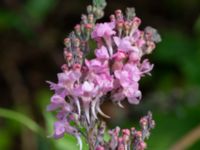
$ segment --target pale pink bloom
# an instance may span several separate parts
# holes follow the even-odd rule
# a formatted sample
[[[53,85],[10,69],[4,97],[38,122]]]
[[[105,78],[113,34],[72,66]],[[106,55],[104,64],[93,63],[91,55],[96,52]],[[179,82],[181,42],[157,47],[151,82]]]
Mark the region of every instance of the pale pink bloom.
[[[139,62],[141,58],[138,53],[134,52],[131,52],[129,55],[129,62],[138,63]]]
[[[77,129],[74,127],[72,127],[66,119],[62,119],[64,120],[59,120],[54,123],[54,138],[58,139],[63,137],[65,133],[70,134],[76,137],[77,140],[80,148],[80,150],[82,150],[82,142],[79,134]]]
[[[71,109],[70,105],[66,102],[64,98],[58,95],[53,95],[51,98],[51,102],[47,107],[47,111],[52,111],[62,107],[67,111],[69,112]]]
[[[115,61],[119,61],[126,58],[127,57],[125,53],[126,52],[121,51],[117,51],[117,52],[113,54],[112,58],[116,59],[115,60]]]
[[[116,36],[114,37],[113,38],[115,43],[118,49],[118,51],[121,51],[127,53],[132,51],[136,52],[140,52],[139,51],[138,47],[132,45],[131,40],[131,38],[129,37],[120,38]]]
[[[116,92],[112,92],[112,97],[111,97],[113,102],[119,102],[125,99],[126,97],[124,93],[123,94],[123,89],[121,89]]]
[[[116,78],[119,80],[120,84],[122,87],[126,87],[129,86],[130,82],[129,76],[129,72],[128,72],[124,70],[116,70],[114,73]]]
[[[55,138],[59,138],[63,137],[65,133],[67,133],[73,135],[74,135],[78,132],[77,129],[71,126],[70,126],[69,122],[65,119],[61,120],[59,120],[54,123],[54,136]]]
[[[79,97],[82,99],[84,112],[86,116],[88,123],[90,123],[90,117],[91,119],[90,112],[90,105],[94,97],[98,96],[96,95],[97,93],[98,88],[96,87],[95,86],[93,82],[88,81],[84,81],[84,84],[83,82],[82,87],[83,95]]]
[[[137,67],[137,66],[130,64],[125,64],[122,70],[117,70],[114,72],[115,76],[119,81],[122,87],[126,87],[132,84],[133,81],[136,82],[140,80],[140,71]]]
[[[103,38],[105,41],[106,45],[107,45],[110,56],[112,56],[113,53],[112,42],[111,36],[115,34],[116,33],[113,29],[115,28],[115,24],[112,22],[110,23],[101,23],[96,25],[91,35],[93,39],[96,39],[94,40],[99,41],[99,38]]]
[[[58,83],[57,84],[49,81],[46,82],[50,84],[51,91],[52,90],[56,91],[55,92],[55,94],[59,95],[64,98],[66,95],[70,95],[72,92],[74,87],[74,83],[79,80],[79,79],[81,75],[80,71],[69,70],[71,71],[67,71],[62,73],[58,73],[57,75],[58,79]]]
[[[138,40],[141,36],[141,31],[138,29],[137,28],[131,37],[132,37],[131,40],[132,38],[132,42],[134,42],[138,41]]]
[[[97,58],[101,60],[105,60],[109,59],[109,56],[107,48],[104,46],[102,46],[98,49],[96,49],[95,54]]]
[[[131,84],[133,85],[125,88],[124,88],[123,92],[126,97],[128,98],[128,102],[131,104],[138,104],[141,98],[141,92],[138,90],[139,86],[138,88],[138,83],[136,82]]]
[[[150,71],[152,70],[154,65],[149,63],[149,61],[150,60],[147,59],[143,60],[143,61],[140,67],[140,70],[142,74],[149,74],[150,76]]]
[[[50,84],[50,89],[55,91],[55,94],[59,95],[64,98],[67,94],[67,92],[64,86],[63,85],[54,83],[50,81],[47,81],[48,84]]]
[[[102,73],[109,72],[108,63],[108,61],[101,61],[97,59],[91,59],[93,60],[88,61],[90,60],[85,60],[85,63],[90,72],[98,73]]]
[[[69,112],[67,112],[65,110],[62,109],[57,113],[56,117],[58,120],[63,120],[63,119],[66,119],[66,118],[69,113]],[[70,111],[70,112],[72,112]]]
[[[58,121],[54,123],[54,138],[58,139],[59,138],[63,137],[65,133],[65,122],[61,121]]]
[[[128,63],[124,65],[123,70],[127,72],[128,72],[129,76],[129,79],[132,81],[136,81],[136,82],[140,80],[141,76],[141,73],[139,69],[136,64]]]
[[[86,92],[86,95],[92,95],[89,93],[92,93],[94,89],[94,83],[88,81],[84,81],[84,83],[82,85],[82,89],[85,94]]]
[[[101,93],[102,91],[105,95],[109,90],[110,92],[113,88],[113,81],[114,81],[112,76],[108,74],[104,74],[106,73],[98,75],[96,77],[97,84]]]
[[[143,48],[141,47],[144,46],[146,42],[142,37],[140,40],[139,38],[136,42],[136,44],[139,48]]]
[[[93,31],[91,35],[93,39],[95,39],[101,37],[110,37],[110,36],[115,34],[116,32],[113,30],[115,26],[113,23],[100,23],[95,26]]]
[[[64,73],[59,73],[57,74],[58,78],[58,83],[64,84],[68,84],[72,83],[76,81],[80,78],[81,74],[80,71],[69,70],[71,71],[62,72]],[[71,81],[70,82],[70,83],[67,82]]]
[[[124,64],[123,60],[119,60],[117,61],[118,60],[114,61],[113,65],[112,66],[112,71],[121,70],[123,68]]]
[[[137,66],[134,64],[129,63],[125,64],[122,70],[117,70],[114,72],[116,79],[118,79],[121,86],[122,90],[120,90],[120,93],[116,93],[114,96],[115,99],[115,97],[117,98],[119,97],[121,99],[126,96],[129,102],[129,103],[134,104],[138,104],[140,99],[141,99],[141,92],[139,90],[139,86],[138,81],[139,81],[141,77],[141,73]]]

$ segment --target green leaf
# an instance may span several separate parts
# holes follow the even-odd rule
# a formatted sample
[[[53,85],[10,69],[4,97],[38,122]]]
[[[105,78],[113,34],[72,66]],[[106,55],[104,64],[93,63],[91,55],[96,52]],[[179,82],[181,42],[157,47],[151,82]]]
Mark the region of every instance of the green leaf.
[[[181,108],[180,110],[181,112],[172,113],[172,112],[165,113],[157,112],[158,111],[153,112],[154,120],[155,118],[156,125],[155,129],[152,130],[150,138],[147,142],[148,146],[148,150],[165,150],[170,149],[171,146],[175,144],[177,140],[178,140],[187,133],[199,124],[200,120],[199,115],[200,111],[199,108],[200,104],[198,104],[193,107],[190,107],[186,106]]]
[[[0,133],[0,140],[1,138],[0,143],[0,149],[3,150],[7,149],[11,149],[12,137],[11,138],[10,134],[8,130],[10,128],[5,127],[1,127],[0,131],[1,135]]]
[[[31,130],[36,133],[42,136],[44,136],[44,132],[42,128],[35,122],[28,117],[23,114],[20,113],[15,111],[2,108],[0,108],[0,117],[3,117],[7,119],[11,119],[16,121],[24,125]]]
[[[44,18],[54,6],[55,6],[56,2],[55,0],[29,0],[25,6],[25,11],[30,15],[31,19],[34,19],[31,21],[35,21],[37,24],[37,22],[41,22]]]
[[[200,16],[199,16],[196,21],[194,27],[195,33],[199,35],[197,36],[200,36]]]

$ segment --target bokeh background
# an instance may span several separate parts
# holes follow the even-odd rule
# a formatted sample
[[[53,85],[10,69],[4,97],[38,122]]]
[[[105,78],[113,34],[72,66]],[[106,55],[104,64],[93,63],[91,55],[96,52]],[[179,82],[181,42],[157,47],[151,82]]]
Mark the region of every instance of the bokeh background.
[[[52,133],[53,123],[53,114],[46,112],[46,107],[52,94],[45,82],[46,80],[57,81],[56,74],[61,71],[60,67],[64,62],[63,55],[63,40],[67,35],[80,20],[81,13],[85,13],[85,9],[87,5],[92,3],[92,0],[1,0],[0,3],[0,150],[74,150],[78,149],[75,139],[70,136],[65,136],[65,138],[57,141],[46,137]],[[150,59],[155,65],[152,75],[142,79],[140,87],[143,93],[143,99],[139,105],[133,107],[124,102],[126,109],[121,109],[110,103],[106,103],[103,107],[105,112],[113,117],[107,121],[110,128],[117,125],[126,128],[138,125],[139,118],[147,113],[148,109],[152,111],[156,122],[156,127],[152,132],[150,139],[148,141],[148,150],[183,150],[178,146],[186,143],[188,150],[200,150],[200,59],[200,0],[107,0],[106,14],[102,20],[108,20],[109,14],[113,13],[115,9],[119,9],[125,10],[126,7],[135,7],[137,15],[142,19],[141,29],[148,25],[157,28],[162,37],[162,42],[158,44],[156,50],[150,55]]]

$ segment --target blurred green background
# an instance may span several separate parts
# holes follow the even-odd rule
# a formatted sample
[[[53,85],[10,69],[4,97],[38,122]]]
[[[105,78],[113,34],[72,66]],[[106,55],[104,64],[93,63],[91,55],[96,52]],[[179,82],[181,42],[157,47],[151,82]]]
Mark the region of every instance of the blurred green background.
[[[60,72],[60,67],[64,62],[63,55],[63,40],[67,35],[80,20],[80,15],[85,12],[85,7],[93,2],[90,0],[0,0],[0,109],[0,150],[74,150],[78,149],[75,139],[70,136],[66,136],[61,140],[55,140],[46,137],[52,134],[54,116],[45,110],[52,93],[45,82],[46,80],[57,81],[56,77],[56,73]],[[148,142],[148,150],[181,150],[184,148],[176,147],[181,142],[188,144],[187,150],[200,150],[200,84],[200,0],[108,0],[105,17],[101,21],[108,21],[109,15],[119,8],[123,10],[127,7],[135,7],[137,15],[142,19],[141,29],[148,25],[155,27],[162,36],[162,42],[158,44],[156,50],[150,55],[150,60],[155,66],[151,76],[142,79],[140,87],[143,93],[143,99],[139,105],[135,106],[131,106],[125,103],[126,109],[121,109],[110,103],[106,103],[103,108],[106,113],[112,116],[112,119],[106,120],[110,128],[115,127],[117,125],[126,128],[138,125],[139,118],[147,113],[148,109],[152,111],[156,122],[156,127],[153,131]]]

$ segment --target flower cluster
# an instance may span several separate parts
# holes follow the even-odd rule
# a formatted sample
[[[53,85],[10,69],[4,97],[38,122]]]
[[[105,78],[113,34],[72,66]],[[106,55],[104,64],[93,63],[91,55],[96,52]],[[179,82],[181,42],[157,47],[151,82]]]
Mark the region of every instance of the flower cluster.
[[[54,137],[59,138],[63,137],[65,133],[73,135],[79,140],[80,149],[82,148],[80,135],[85,136],[89,143],[90,147],[97,150],[102,150],[111,148],[113,150],[117,148],[121,150],[129,145],[135,145],[137,150],[141,150],[145,148],[144,137],[152,127],[148,124],[151,117],[142,118],[141,123],[145,133],[134,130],[122,130],[122,137],[119,137],[119,127],[110,132],[111,140],[107,146],[103,141],[102,136],[105,129],[103,124],[100,129],[96,129],[96,125],[99,123],[98,114],[108,118],[110,117],[103,113],[100,106],[105,100],[109,99],[123,108],[122,101],[127,99],[130,104],[137,104],[140,102],[142,95],[139,89],[139,82],[141,78],[147,74],[149,74],[153,67],[153,65],[149,63],[148,59],[144,59],[144,56],[151,53],[155,47],[155,43],[160,42],[160,37],[156,30],[150,27],[146,27],[143,31],[138,28],[141,23],[141,20],[135,16],[134,9],[128,8],[125,16],[122,14],[121,10],[116,10],[114,15],[110,15],[110,22],[100,23],[95,24],[95,20],[99,18],[97,9],[93,6],[88,6],[88,15],[82,15],[82,19],[81,23],[75,26],[75,30],[66,38],[64,40],[65,47],[64,50],[64,56],[67,62],[62,67],[63,72],[58,73],[58,83],[48,82],[51,88],[56,93],[52,96],[51,101],[47,108],[48,111],[58,110],[57,116],[57,120],[54,124]],[[90,49],[91,41],[96,44],[95,50]],[[90,140],[91,134],[99,136]],[[133,138],[136,143],[131,143],[130,137]],[[85,133],[82,132],[83,127],[87,132]],[[92,54],[94,56],[90,58]]]
[[[155,126],[155,122],[152,119],[152,114],[149,112],[147,116],[145,116],[142,118],[140,120],[141,131],[137,131],[133,126],[131,129],[122,129],[120,133],[120,127],[116,127],[115,129],[109,131],[109,135],[110,137],[108,141],[103,140],[103,137],[105,133],[105,124],[103,123],[99,125],[97,134],[92,136],[94,137],[92,138],[97,137],[98,141],[95,146],[95,150],[127,150],[131,149],[138,150],[144,150],[147,146],[145,142],[143,141],[149,137],[150,131]]]

